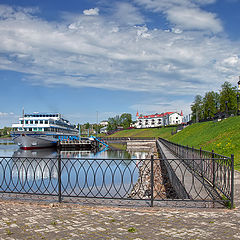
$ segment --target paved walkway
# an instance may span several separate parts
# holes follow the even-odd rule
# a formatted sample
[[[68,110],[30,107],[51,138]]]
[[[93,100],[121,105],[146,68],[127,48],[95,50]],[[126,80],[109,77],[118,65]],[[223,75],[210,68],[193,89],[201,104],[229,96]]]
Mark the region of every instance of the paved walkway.
[[[151,208],[123,208],[96,206],[92,207],[74,204],[55,204],[23,203],[14,201],[0,201],[0,239],[99,239],[133,239],[137,240],[144,239],[223,239],[240,239],[240,210],[238,206],[235,210],[221,209],[197,209]]]

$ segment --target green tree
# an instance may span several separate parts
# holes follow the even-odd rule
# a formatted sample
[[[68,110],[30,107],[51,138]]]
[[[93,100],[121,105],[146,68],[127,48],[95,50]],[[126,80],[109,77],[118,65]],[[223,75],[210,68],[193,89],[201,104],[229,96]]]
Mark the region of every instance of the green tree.
[[[219,101],[219,94],[213,91],[206,93],[203,99],[203,115],[204,119],[213,118],[215,113],[219,112],[218,111]]]
[[[236,101],[237,95],[237,88],[232,86],[232,84],[228,82],[226,82],[221,86],[222,88],[220,91],[220,111],[225,112],[226,110],[226,106],[229,113],[236,113],[237,109],[237,99]]]
[[[192,105],[191,104],[192,115],[192,119],[194,122],[198,122],[199,120],[203,119],[203,100],[201,95],[197,95],[196,94],[195,99]]]
[[[132,115],[128,113],[123,113],[120,118],[121,127],[122,125],[124,129],[128,128],[132,122]]]
[[[108,119],[108,124],[109,122],[107,129],[108,131],[115,130],[119,127],[117,126],[121,126],[126,129],[126,128],[130,127],[130,125],[132,122],[132,115],[128,113],[124,113],[122,114],[120,115],[122,116],[117,115],[114,117]]]
[[[89,129],[90,127],[90,123],[88,121],[85,125],[85,129]]]

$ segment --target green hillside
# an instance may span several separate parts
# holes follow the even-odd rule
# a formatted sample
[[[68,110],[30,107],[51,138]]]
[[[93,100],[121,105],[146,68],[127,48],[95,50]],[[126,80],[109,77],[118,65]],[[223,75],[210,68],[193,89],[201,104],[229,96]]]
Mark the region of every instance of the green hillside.
[[[171,131],[177,128],[173,127],[166,128],[140,129],[123,130],[108,136],[109,137],[161,137],[180,144],[184,145],[193,146],[196,148],[201,148],[209,151],[214,150],[216,153],[231,157],[230,156],[234,153],[236,169],[240,170],[240,117],[230,117],[230,118],[223,120],[219,122],[211,122],[197,123],[187,127],[180,132],[174,135],[171,135]]]
[[[171,131],[177,129],[174,127],[169,127],[165,128],[159,128],[137,129],[123,130],[115,133],[111,135],[106,136],[108,137],[156,137],[169,138],[171,135]]]
[[[196,148],[201,148],[205,150],[209,150],[209,151],[213,150],[217,153],[227,156],[231,156],[233,153],[235,157],[235,163],[240,164],[240,122],[240,117],[230,117],[230,118],[223,120],[219,122],[211,122],[197,123],[187,127],[180,132],[172,136],[167,137],[168,140],[174,142],[184,145],[193,146]],[[240,170],[240,165],[237,167]]]

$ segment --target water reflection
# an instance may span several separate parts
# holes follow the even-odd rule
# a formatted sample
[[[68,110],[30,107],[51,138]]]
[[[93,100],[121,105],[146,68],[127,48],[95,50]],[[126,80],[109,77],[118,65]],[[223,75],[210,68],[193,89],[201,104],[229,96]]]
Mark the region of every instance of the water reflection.
[[[21,150],[15,145],[10,146],[0,145],[0,191],[11,192],[37,193],[42,194],[58,194],[58,158],[61,157],[61,181],[63,194],[67,195],[84,196],[100,196],[105,195],[110,197],[114,195],[119,197],[125,195],[127,196],[138,179],[139,173],[135,159],[143,159],[145,155],[143,152],[129,152],[121,150],[110,150],[98,152],[84,151],[58,151],[54,148],[50,148],[33,150]],[[8,149],[7,153],[4,151]],[[14,158],[8,158],[12,156]]]
[[[137,166],[138,159],[145,159],[146,153],[133,151],[129,152],[122,150],[104,150],[99,152],[83,151],[57,151],[57,149],[51,148],[31,150],[20,150],[17,145],[11,144],[11,140],[1,139],[0,144],[0,191],[7,192],[37,193],[42,194],[58,194],[58,160],[61,156],[61,182],[63,195],[88,196],[113,196],[118,197],[123,196],[127,196],[138,179],[139,173]]]

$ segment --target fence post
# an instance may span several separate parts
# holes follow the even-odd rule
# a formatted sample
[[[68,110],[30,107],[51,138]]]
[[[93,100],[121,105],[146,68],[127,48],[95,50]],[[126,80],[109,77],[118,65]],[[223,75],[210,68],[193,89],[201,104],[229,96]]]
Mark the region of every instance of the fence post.
[[[231,209],[235,208],[234,207],[234,156],[232,153],[231,158]]]
[[[215,158],[214,150],[212,150],[212,168],[213,182],[213,188],[215,188],[215,160],[214,156]]]
[[[153,193],[154,189],[154,164],[153,155],[151,155],[151,207],[153,207],[154,195]]]
[[[58,200],[60,204],[62,200],[61,187],[61,156],[59,152],[58,159]]]

